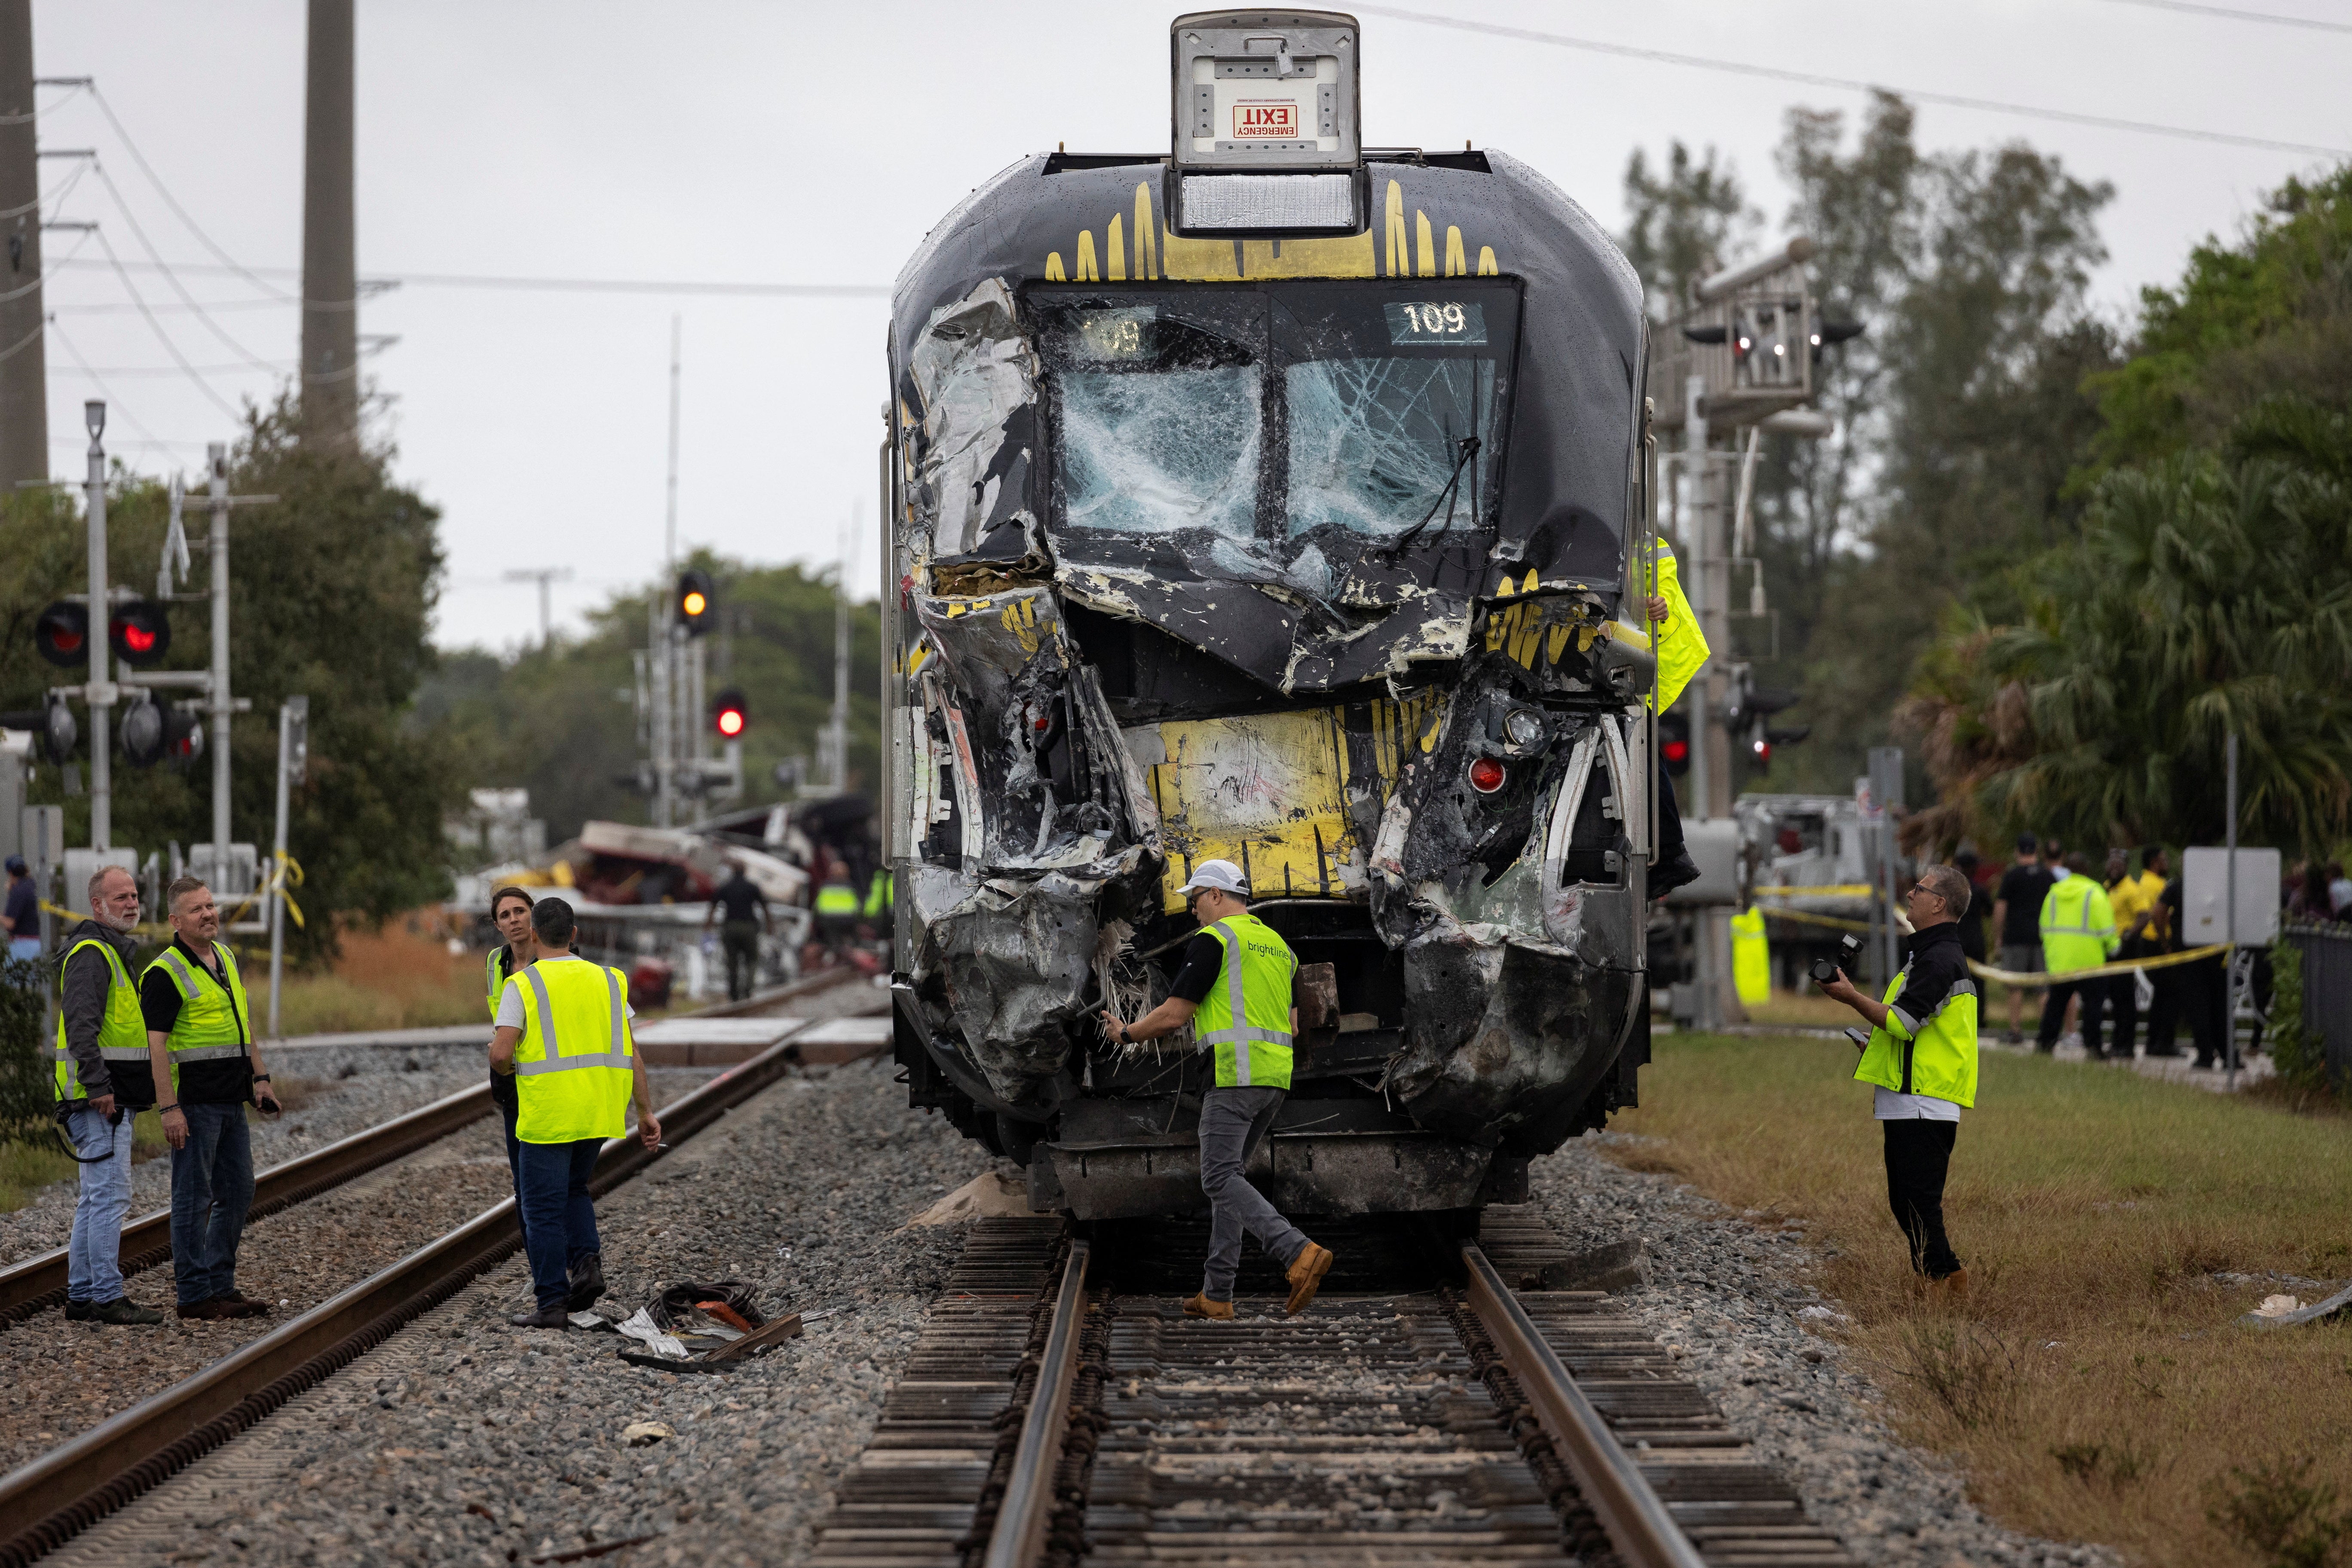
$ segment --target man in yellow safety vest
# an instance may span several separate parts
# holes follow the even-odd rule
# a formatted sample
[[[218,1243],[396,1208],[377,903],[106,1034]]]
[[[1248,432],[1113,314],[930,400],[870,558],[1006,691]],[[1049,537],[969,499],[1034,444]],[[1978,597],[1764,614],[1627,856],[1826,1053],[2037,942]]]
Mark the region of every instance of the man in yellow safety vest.
[[[250,1030],[251,1013],[235,954],[218,940],[219,910],[211,890],[197,879],[182,877],[166,889],[166,908],[175,936],[142,975],[141,1004],[150,1047],[150,1069],[163,1131],[172,1151],[172,1247],[179,1317],[198,1320],[258,1317],[269,1312],[267,1303],[243,1296],[235,1287],[236,1258],[255,1187],[246,1105],[275,1116],[281,1110]]]
[[[121,1226],[131,1199],[132,1118],[152,1103],[146,1028],[131,968],[142,897],[131,871],[114,865],[100,869],[88,883],[92,917],[68,934],[60,968],[60,1003],[54,1054],[53,1090],[57,1113],[70,1140],[79,1178],[68,1246],[68,1320],[121,1325],[160,1325],[163,1315],[128,1299],[120,1265]]]
[[[1311,1302],[1333,1261],[1332,1252],[1312,1242],[1278,1213],[1242,1173],[1247,1158],[1270,1130],[1289,1089],[1298,1015],[1297,959],[1280,936],[1247,911],[1248,889],[1238,867],[1225,859],[1197,863],[1182,891],[1202,931],[1186,948],[1184,962],[1166,1000],[1131,1026],[1107,1010],[1099,1016],[1108,1037],[1119,1044],[1159,1038],[1192,1023],[1197,1046],[1213,1050],[1214,1086],[1203,1091],[1198,1133],[1202,1187],[1212,1205],[1211,1236],[1202,1290],[1183,1303],[1187,1316],[1233,1319],[1233,1295],[1244,1229],[1286,1267],[1287,1310],[1295,1315]]]
[[[1653,637],[1652,650],[1656,660],[1656,683],[1652,703],[1654,713],[1662,714],[1672,707],[1711,656],[1711,649],[1679,581],[1678,566],[1671,547],[1662,536],[1654,538],[1648,564],[1654,573],[1655,592],[1645,598]],[[1696,879],[1701,873],[1686,849],[1672,774],[1662,768],[1657,780],[1659,858],[1647,881],[1647,896],[1654,900]],[[1694,745],[1705,745],[1704,725],[1693,724],[1691,740]]]
[[[570,953],[576,921],[571,904],[552,896],[533,906],[532,924],[539,958],[506,983],[488,1053],[493,1070],[515,1075],[520,1106],[516,1131],[520,1146],[520,1215],[535,1296],[535,1310],[509,1317],[515,1326],[561,1329],[606,1290],[589,1182],[604,1141],[625,1135],[625,1111],[634,1099],[639,1136],[647,1148],[657,1148],[661,1135],[641,1057],[634,1050],[625,979],[619,972]]]
[[[2059,978],[2067,973],[2102,966],[2116,952],[2120,942],[2107,891],[2090,872],[2089,858],[2079,850],[2064,857],[2068,876],[2053,884],[2044,898],[2039,923],[2047,971],[2054,979],[2046,994],[2036,1046],[2043,1053],[2053,1052],[2059,1040],[2069,997],[2080,996],[2082,1041],[2088,1058],[2107,1060],[2109,1054],[2103,1047],[2103,1024],[2107,988],[2104,978],[2071,982]],[[2126,1040],[2116,1059],[2130,1060],[2131,1047]]]

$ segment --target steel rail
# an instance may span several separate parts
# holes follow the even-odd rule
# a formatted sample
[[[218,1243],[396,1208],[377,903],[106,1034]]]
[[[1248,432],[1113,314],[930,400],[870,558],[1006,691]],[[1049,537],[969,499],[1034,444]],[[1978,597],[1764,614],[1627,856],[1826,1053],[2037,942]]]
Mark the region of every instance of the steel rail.
[[[1468,1270],[1467,1302],[1527,1397],[1580,1489],[1629,1568],[1706,1568],[1699,1552],[1585,1394],[1476,1243],[1464,1242],[1460,1253]]]
[[[474,1122],[493,1109],[487,1081],[260,1172],[255,1178],[255,1195],[247,1217],[257,1219],[305,1201],[404,1157]],[[69,1249],[61,1247],[0,1270],[0,1326],[23,1321],[66,1300]],[[171,1259],[169,1208],[141,1216],[124,1225],[119,1247],[121,1271],[128,1277]]]
[[[0,1565],[26,1564],[259,1421],[501,1262],[521,1245],[511,1197],[400,1260],[185,1379],[0,1479]],[[794,1063],[791,1037],[692,1090],[660,1112],[666,1150],[694,1136],[782,1077]],[[640,1173],[663,1154],[631,1137],[606,1142],[590,1182],[591,1191],[600,1196]]]
[[[1071,1244],[1038,1374],[1003,1493],[982,1560],[982,1568],[1030,1568],[1041,1560],[1048,1524],[1055,1506],[1054,1484],[1062,1456],[1070,1399],[1077,1365],[1090,1244],[1080,1240]]]

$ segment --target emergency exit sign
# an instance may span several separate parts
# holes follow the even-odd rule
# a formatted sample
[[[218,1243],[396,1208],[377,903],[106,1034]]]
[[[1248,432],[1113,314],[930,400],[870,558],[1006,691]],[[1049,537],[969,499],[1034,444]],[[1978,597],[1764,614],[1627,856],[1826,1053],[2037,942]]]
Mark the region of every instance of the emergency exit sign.
[[[1237,141],[1255,139],[1295,140],[1299,138],[1300,115],[1297,101],[1292,100],[1242,100],[1232,105],[1233,138]]]

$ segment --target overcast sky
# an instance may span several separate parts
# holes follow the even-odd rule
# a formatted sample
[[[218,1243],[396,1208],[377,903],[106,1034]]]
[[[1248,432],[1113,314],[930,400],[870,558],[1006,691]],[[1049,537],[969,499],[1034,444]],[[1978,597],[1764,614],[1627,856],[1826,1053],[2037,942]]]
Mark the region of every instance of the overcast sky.
[[[362,307],[361,331],[397,339],[370,361],[404,479],[441,508],[449,571],[436,635],[444,646],[511,647],[536,635],[536,591],[503,574],[547,564],[574,569],[553,596],[558,627],[658,569],[662,555],[670,317],[682,317],[684,353],[679,537],[752,562],[831,561],[853,506],[861,510],[852,583],[871,595],[886,301],[491,289],[430,281],[432,275],[887,285],[924,231],[973,184],[1029,151],[1164,152],[1170,5],[938,3],[885,5],[359,0],[358,240],[362,276],[408,279]],[[2332,22],[2326,30],[2221,17],[2137,0],[1951,0],[1933,7],[1871,0],[1661,0],[1638,7],[1567,0],[1430,0],[1422,9],[1542,31],[1950,94],[2326,147],[2352,147],[2352,7],[2336,0],[2242,0],[2246,8]],[[96,149],[129,211],[71,160],[44,162],[51,219],[94,221],[124,261],[146,261],[134,221],[210,317],[187,311],[161,271],[128,274],[208,392],[181,371],[93,237],[49,236],[53,471],[79,476],[81,400],[110,398],[110,448],[140,471],[197,470],[205,444],[231,430],[217,405],[267,395],[297,352],[295,310],[226,268],[178,220],[89,96],[47,89],[42,146]],[[1711,142],[1732,156],[1777,229],[1788,199],[1769,159],[1790,103],[1855,110],[1860,95],[1365,16],[1363,97],[1369,143],[1503,148],[1541,167],[1613,229],[1629,150]],[[305,8],[299,0],[36,0],[36,65],[43,77],[92,76],[165,188],[234,261],[289,292],[299,258]],[[2022,138],[2116,186],[2096,300],[2120,318],[2145,283],[2175,279],[2192,244],[2241,227],[2265,189],[2326,159],[1926,104],[1917,120],[1923,146],[1963,148]]]

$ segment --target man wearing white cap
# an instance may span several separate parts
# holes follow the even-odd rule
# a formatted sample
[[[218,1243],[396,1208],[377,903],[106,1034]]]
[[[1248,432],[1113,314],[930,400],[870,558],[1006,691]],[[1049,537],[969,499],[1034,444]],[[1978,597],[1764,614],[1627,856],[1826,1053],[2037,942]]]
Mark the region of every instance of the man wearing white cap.
[[[1243,1175],[1245,1160],[1268,1131],[1291,1084],[1292,1042],[1297,1026],[1297,959],[1279,935],[1247,912],[1248,889],[1239,868],[1225,859],[1199,862],[1181,891],[1202,931],[1187,946],[1183,964],[1166,1001],[1131,1026],[1107,1011],[1100,1017],[1108,1037],[1120,1043],[1158,1038],[1195,1022],[1197,1045],[1214,1051],[1214,1087],[1203,1092],[1199,1131],[1202,1188],[1212,1203],[1211,1238],[1202,1290],[1183,1304],[1188,1316],[1233,1319],[1233,1293],[1244,1228],[1286,1267],[1289,1313],[1297,1314],[1310,1303],[1333,1261],[1332,1252],[1307,1239]]]

